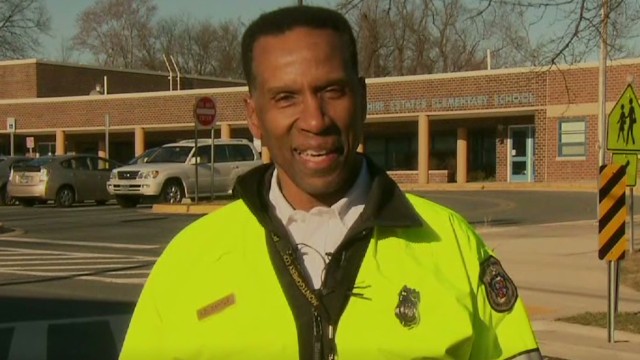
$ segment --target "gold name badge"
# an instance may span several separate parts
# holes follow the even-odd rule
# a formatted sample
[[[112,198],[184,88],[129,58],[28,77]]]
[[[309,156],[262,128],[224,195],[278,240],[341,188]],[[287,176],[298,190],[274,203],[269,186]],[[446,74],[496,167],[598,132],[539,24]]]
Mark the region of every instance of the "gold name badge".
[[[235,298],[235,294],[232,293],[228,295],[197,310],[197,317],[199,321],[201,321],[213,315],[217,314],[221,312],[227,308],[235,304],[236,300]]]

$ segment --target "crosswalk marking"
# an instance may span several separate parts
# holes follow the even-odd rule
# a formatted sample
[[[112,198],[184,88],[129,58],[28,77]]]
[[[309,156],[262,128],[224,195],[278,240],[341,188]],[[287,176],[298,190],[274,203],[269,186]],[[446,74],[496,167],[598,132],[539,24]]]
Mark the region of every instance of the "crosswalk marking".
[[[153,245],[131,244],[110,243],[96,242],[87,242],[73,241],[57,240],[39,239],[35,239],[19,237],[0,237],[0,241],[11,241],[25,243],[39,243],[43,244],[66,245],[71,245],[87,247],[103,247],[112,248],[135,249],[149,249],[160,248],[162,245]]]
[[[144,284],[157,257],[137,255],[105,253],[97,253],[85,251],[68,251],[26,248],[22,247],[10,247],[5,245],[0,247],[0,283],[4,281],[12,282],[24,280],[12,278],[7,281],[6,277],[12,275],[18,275],[22,277],[36,277],[85,280],[107,283],[137,285]],[[14,238],[9,240],[14,243],[23,242],[29,244],[40,242],[56,242],[52,240]],[[0,242],[4,242],[5,238],[0,238]]]

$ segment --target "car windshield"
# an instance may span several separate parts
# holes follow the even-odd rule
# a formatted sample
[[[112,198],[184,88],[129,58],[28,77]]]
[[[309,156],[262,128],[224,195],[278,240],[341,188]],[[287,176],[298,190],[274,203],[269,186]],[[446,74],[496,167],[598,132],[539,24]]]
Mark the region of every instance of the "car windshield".
[[[127,164],[130,165],[136,164],[142,162],[148,162],[159,149],[157,148],[153,148],[148,150],[147,150],[141,154],[130,160]]]
[[[191,146],[163,146],[146,162],[151,163],[185,163],[189,155],[194,148]]]
[[[26,167],[33,166],[40,166],[48,164],[53,161],[56,158],[52,156],[44,156],[31,160],[20,164]]]

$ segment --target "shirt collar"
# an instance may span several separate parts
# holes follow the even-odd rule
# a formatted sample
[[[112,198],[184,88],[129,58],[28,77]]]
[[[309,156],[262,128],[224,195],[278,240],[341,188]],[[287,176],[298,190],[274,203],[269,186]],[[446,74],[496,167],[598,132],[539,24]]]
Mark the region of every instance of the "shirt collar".
[[[345,218],[352,207],[365,204],[371,185],[371,181],[366,161],[362,161],[360,171],[358,177],[345,196],[332,205],[330,208],[338,217],[345,225]],[[273,172],[269,194],[269,199],[275,208],[276,214],[282,221],[285,225],[289,223],[296,211],[286,199],[283,194],[278,184],[277,177],[277,167]],[[324,207],[316,207],[309,212],[319,208],[328,208]]]
[[[361,230],[368,226],[387,227],[421,227],[425,225],[425,221],[416,211],[405,195],[383,169],[378,166],[367,156],[363,155],[368,167],[371,186],[363,212],[354,225],[359,225],[353,231]],[[275,207],[269,200],[272,176],[275,166],[271,162],[252,169],[237,178],[234,190],[248,208],[267,231],[286,231],[279,227],[282,222],[276,220]]]

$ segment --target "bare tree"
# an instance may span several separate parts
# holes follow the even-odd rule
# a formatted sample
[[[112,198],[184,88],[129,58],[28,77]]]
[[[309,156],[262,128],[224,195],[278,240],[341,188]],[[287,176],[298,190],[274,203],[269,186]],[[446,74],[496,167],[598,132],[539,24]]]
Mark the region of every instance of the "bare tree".
[[[162,54],[174,56],[180,67],[182,72],[197,75],[204,75],[231,78],[241,78],[242,74],[240,59],[240,40],[243,27],[239,20],[227,20],[217,24],[207,20],[195,20],[185,16],[162,18],[156,26],[156,42],[158,51]]]
[[[349,16],[359,36],[371,37],[390,32],[396,35],[393,40],[399,45],[406,39],[397,35],[409,28],[416,27],[415,42],[421,34],[420,44],[432,49],[425,49],[424,58],[417,62],[422,68],[416,69],[415,73],[455,71],[478,67],[485,49],[492,49],[494,67],[519,66],[537,66],[581,62],[596,56],[601,33],[603,0],[484,0],[480,1],[462,0],[435,0],[413,1],[389,0],[340,0],[337,8]],[[636,56],[639,50],[634,46],[640,33],[640,2],[627,0],[607,0],[610,8],[608,42],[610,58]],[[375,41],[383,41],[375,44],[362,44],[361,50],[389,46],[384,43],[390,40],[373,37]],[[387,16],[390,22],[385,29],[371,28],[371,23],[381,27],[380,15]],[[412,13],[430,19],[426,27],[410,17]],[[378,18],[371,20],[371,7],[374,2]],[[413,8],[412,12],[403,12],[404,7]],[[370,61],[376,57],[365,56],[366,61]],[[456,64],[450,63],[455,58]]]
[[[487,36],[485,26],[474,19],[468,20],[471,12],[463,0],[439,0],[427,1],[393,0],[382,1],[372,0],[344,0],[338,3],[338,9],[346,13],[353,25],[358,38],[358,45],[361,55],[362,72],[367,76],[382,76],[405,75],[478,69],[483,62],[484,56],[482,44]]]
[[[510,33],[528,46],[519,47],[516,43],[510,44],[514,50],[524,55],[525,65],[547,65],[551,66],[562,63],[569,64],[583,61],[596,56],[602,33],[604,0],[485,0],[474,16],[486,16],[493,11],[504,14],[518,14],[522,21],[519,27],[513,26],[504,34],[506,39]],[[624,0],[608,0],[609,10],[607,43],[610,57],[618,58],[636,55],[637,51],[633,45],[639,34],[640,10],[640,2]],[[530,39],[537,37],[535,44]],[[504,20],[510,20],[505,17],[499,17]]]
[[[43,0],[0,0],[0,59],[21,58],[27,57],[38,50],[40,46],[39,36],[43,34],[48,34],[50,27],[50,17]]]
[[[98,0],[86,9],[77,18],[77,31],[73,38],[73,43],[76,49],[90,53],[98,63],[104,66],[111,66],[129,68],[138,68],[142,67],[151,68],[158,65],[154,58],[153,37],[153,21],[157,8],[152,0]]]
[[[62,62],[69,62],[73,61],[75,53],[73,45],[69,40],[68,38],[62,37],[60,41],[58,53],[58,60]]]

